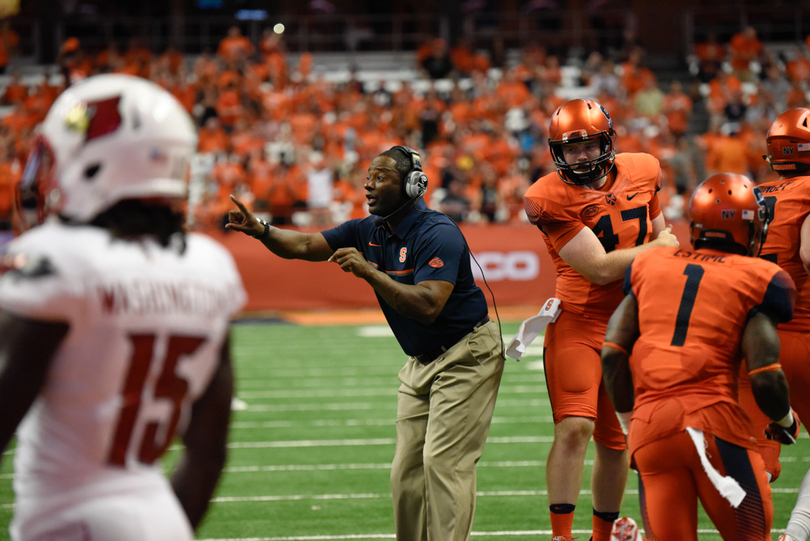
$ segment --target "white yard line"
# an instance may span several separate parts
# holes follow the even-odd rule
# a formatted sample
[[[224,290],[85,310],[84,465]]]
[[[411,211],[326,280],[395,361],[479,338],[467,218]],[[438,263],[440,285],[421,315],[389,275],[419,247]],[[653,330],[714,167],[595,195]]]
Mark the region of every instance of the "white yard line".
[[[392,393],[391,401],[360,402],[334,403],[306,403],[284,404],[256,404],[248,403],[245,409],[240,411],[249,412],[316,411],[320,410],[341,411],[379,409],[395,409],[395,397]],[[548,407],[548,400],[544,397],[535,399],[499,399],[496,407],[505,408],[519,407],[528,408]],[[547,391],[543,388],[542,393],[538,391],[537,394],[543,394]]]
[[[358,426],[392,426],[396,423],[393,417],[373,419],[322,419],[303,421],[280,420],[274,421],[240,421],[231,423],[231,429],[288,428],[302,426],[331,427]],[[492,418],[492,424],[497,425],[504,424],[553,423],[553,416],[513,417],[501,417],[497,416]]]
[[[326,397],[383,396],[396,397],[397,389],[396,383],[391,385],[376,387],[355,387],[302,389],[287,389],[252,391],[242,391],[237,393],[239,398],[243,400],[262,399],[313,398]],[[504,385],[499,391],[499,396],[511,394],[543,394],[547,392],[545,385]],[[337,384],[332,380],[332,387]]]
[[[263,537],[239,538],[234,538],[230,539],[218,538],[204,539],[199,541],[330,541],[351,540],[355,541],[367,539],[395,539],[395,534],[349,534],[345,535],[327,535],[305,536]],[[528,530],[526,531],[509,531],[471,532],[471,536],[477,537],[533,536],[546,535],[551,535],[553,530]],[[699,529],[697,533],[704,534],[719,534],[715,529]],[[587,535],[591,534],[591,530],[575,530],[571,533]],[[781,533],[785,530],[776,529],[772,529],[770,533]]]
[[[350,439],[328,440],[302,440],[280,441],[240,442],[232,442],[228,444],[228,449],[253,448],[289,448],[312,447],[341,447],[364,446],[395,445],[395,438],[375,438],[371,439]],[[554,440],[552,436],[521,436],[517,437],[489,437],[486,444],[541,443],[550,443]]]

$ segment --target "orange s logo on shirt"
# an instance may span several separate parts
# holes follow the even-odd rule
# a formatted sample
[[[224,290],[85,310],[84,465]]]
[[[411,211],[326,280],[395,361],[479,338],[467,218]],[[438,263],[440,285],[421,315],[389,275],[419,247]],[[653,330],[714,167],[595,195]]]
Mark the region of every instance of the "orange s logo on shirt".
[[[399,262],[404,263],[406,259],[407,252],[407,248],[406,247],[402,247],[400,251],[399,260]]]

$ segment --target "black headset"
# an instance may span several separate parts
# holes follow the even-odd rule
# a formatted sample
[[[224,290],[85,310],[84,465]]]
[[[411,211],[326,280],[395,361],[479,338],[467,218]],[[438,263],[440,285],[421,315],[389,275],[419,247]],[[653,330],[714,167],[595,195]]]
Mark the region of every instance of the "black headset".
[[[414,200],[423,196],[427,192],[428,178],[422,169],[421,160],[419,153],[412,149],[403,145],[399,145],[392,148],[402,152],[409,156],[411,164],[411,170],[407,173],[402,182],[403,192],[409,199]]]

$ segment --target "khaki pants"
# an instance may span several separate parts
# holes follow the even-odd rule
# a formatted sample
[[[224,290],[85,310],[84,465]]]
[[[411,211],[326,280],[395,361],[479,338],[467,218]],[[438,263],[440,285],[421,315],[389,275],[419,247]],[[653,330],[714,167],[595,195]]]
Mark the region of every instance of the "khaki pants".
[[[469,539],[475,507],[476,481],[476,465],[482,454],[489,430],[504,365],[504,358],[501,354],[501,340],[497,323],[490,321],[469,334],[430,364],[424,365],[411,357],[399,374],[399,381],[396,448],[392,466],[391,481],[397,541],[463,541]]]

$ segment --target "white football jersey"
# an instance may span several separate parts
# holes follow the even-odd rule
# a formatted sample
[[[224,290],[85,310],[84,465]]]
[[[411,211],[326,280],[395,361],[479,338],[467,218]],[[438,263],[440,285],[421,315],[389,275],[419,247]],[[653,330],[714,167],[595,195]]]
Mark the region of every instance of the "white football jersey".
[[[7,246],[13,269],[0,277],[0,309],[31,319],[69,322],[70,329],[51,364],[44,387],[18,429],[14,484],[18,505],[76,491],[115,492],[123,488],[153,483],[167,486],[157,461],[178,434],[182,434],[194,401],[204,392],[219,361],[221,347],[233,315],[244,306],[246,295],[231,253],[208,236],[188,233],[185,251],[162,247],[152,239],[134,243],[115,238],[102,228],[49,222],[24,234]]]

